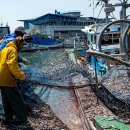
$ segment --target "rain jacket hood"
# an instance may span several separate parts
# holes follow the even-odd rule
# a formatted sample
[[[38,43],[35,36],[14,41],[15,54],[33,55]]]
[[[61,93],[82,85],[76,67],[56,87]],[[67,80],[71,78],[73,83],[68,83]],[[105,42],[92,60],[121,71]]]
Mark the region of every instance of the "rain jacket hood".
[[[15,38],[14,42],[17,48],[17,51],[21,50],[21,49],[25,44],[25,43],[22,37],[20,36],[19,36]]]
[[[15,42],[10,42],[5,46],[8,47],[12,47],[16,49],[17,51],[17,46],[13,43]]]
[[[2,86],[15,87],[16,85],[16,80],[14,79],[19,79],[24,76],[24,73],[21,71],[17,61],[18,60],[18,56],[17,47],[14,42],[9,42],[6,46],[5,48],[0,51],[0,86]]]

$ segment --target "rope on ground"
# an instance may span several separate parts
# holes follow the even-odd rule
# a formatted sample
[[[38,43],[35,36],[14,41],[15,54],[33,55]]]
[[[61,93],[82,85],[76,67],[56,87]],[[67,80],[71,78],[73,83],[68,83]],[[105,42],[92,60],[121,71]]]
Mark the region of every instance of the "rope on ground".
[[[73,84],[73,83],[69,85],[69,84],[64,85],[57,83],[59,84],[53,83],[44,83],[46,82],[42,83],[35,80],[28,80],[24,82],[32,83],[34,85],[39,85],[44,87],[45,86],[52,88],[57,87],[55,88],[66,89],[75,89],[82,88],[92,85],[97,85],[93,83],[86,84],[78,85]]]

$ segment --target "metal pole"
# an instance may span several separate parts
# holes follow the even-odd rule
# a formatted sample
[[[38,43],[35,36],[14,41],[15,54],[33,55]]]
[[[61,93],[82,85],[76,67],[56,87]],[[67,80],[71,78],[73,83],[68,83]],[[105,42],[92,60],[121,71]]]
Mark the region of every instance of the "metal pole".
[[[120,37],[119,39],[120,51],[119,49],[120,53],[123,53],[123,48],[122,41],[122,37]]]
[[[125,31],[126,27],[126,23],[121,23],[120,25],[121,29],[121,34],[120,45],[121,49],[120,47],[121,52],[120,50],[121,54],[122,53],[124,49],[123,47],[124,45],[122,44],[126,44],[122,41],[123,32]],[[126,8],[122,5],[120,13],[120,19],[126,19]]]
[[[96,63],[97,59],[98,58],[94,57],[94,63],[95,69],[95,73],[96,85],[96,94],[98,95],[98,81],[97,72],[97,68]],[[97,104],[99,104],[98,96],[97,97]]]
[[[123,49],[126,54],[126,61],[128,61],[129,57],[128,59],[129,55],[128,50],[129,50],[128,43],[128,39],[127,35],[130,28],[130,26],[129,24],[123,34],[122,40],[123,44],[124,42]],[[126,39],[127,39],[127,40],[126,41]]]

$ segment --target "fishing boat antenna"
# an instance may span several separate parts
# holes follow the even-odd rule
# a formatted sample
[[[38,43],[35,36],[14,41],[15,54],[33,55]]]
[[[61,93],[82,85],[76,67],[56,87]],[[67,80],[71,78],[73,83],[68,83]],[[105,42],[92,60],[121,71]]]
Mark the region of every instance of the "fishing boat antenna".
[[[94,0],[93,1],[93,23],[94,21]]]
[[[98,6],[101,0],[99,0],[96,4],[95,6],[95,1],[93,0],[93,21],[96,25],[97,21],[98,20],[95,20],[94,16],[95,17],[94,13],[96,13],[94,11],[97,6],[97,4]],[[100,14],[99,12],[99,14],[98,17]],[[101,8],[101,10],[102,10],[102,9]],[[100,12],[101,12],[101,11],[100,10]],[[98,18],[97,17],[97,19],[98,19]]]
[[[8,27],[8,21],[6,24],[6,27]]]
[[[2,17],[1,18],[1,28],[3,26]]]

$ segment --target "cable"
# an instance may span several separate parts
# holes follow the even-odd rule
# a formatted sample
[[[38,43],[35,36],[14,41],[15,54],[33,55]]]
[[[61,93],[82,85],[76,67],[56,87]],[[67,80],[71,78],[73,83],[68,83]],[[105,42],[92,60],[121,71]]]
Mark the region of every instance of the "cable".
[[[48,88],[52,88],[56,87],[54,88],[67,89],[74,89],[83,88],[91,85],[95,85],[96,84],[92,84],[92,83],[80,85],[78,86],[74,84],[70,85],[64,85],[57,83],[59,84],[53,83],[48,83],[42,82],[44,83],[40,82],[39,82],[35,80],[26,80],[28,81],[23,81],[27,83],[32,83],[34,85],[39,85],[44,87],[45,86],[50,87]],[[20,82],[22,82],[21,80]]]
[[[102,6],[97,18],[98,19],[103,8],[103,6]],[[97,21],[96,22],[97,24]]]

